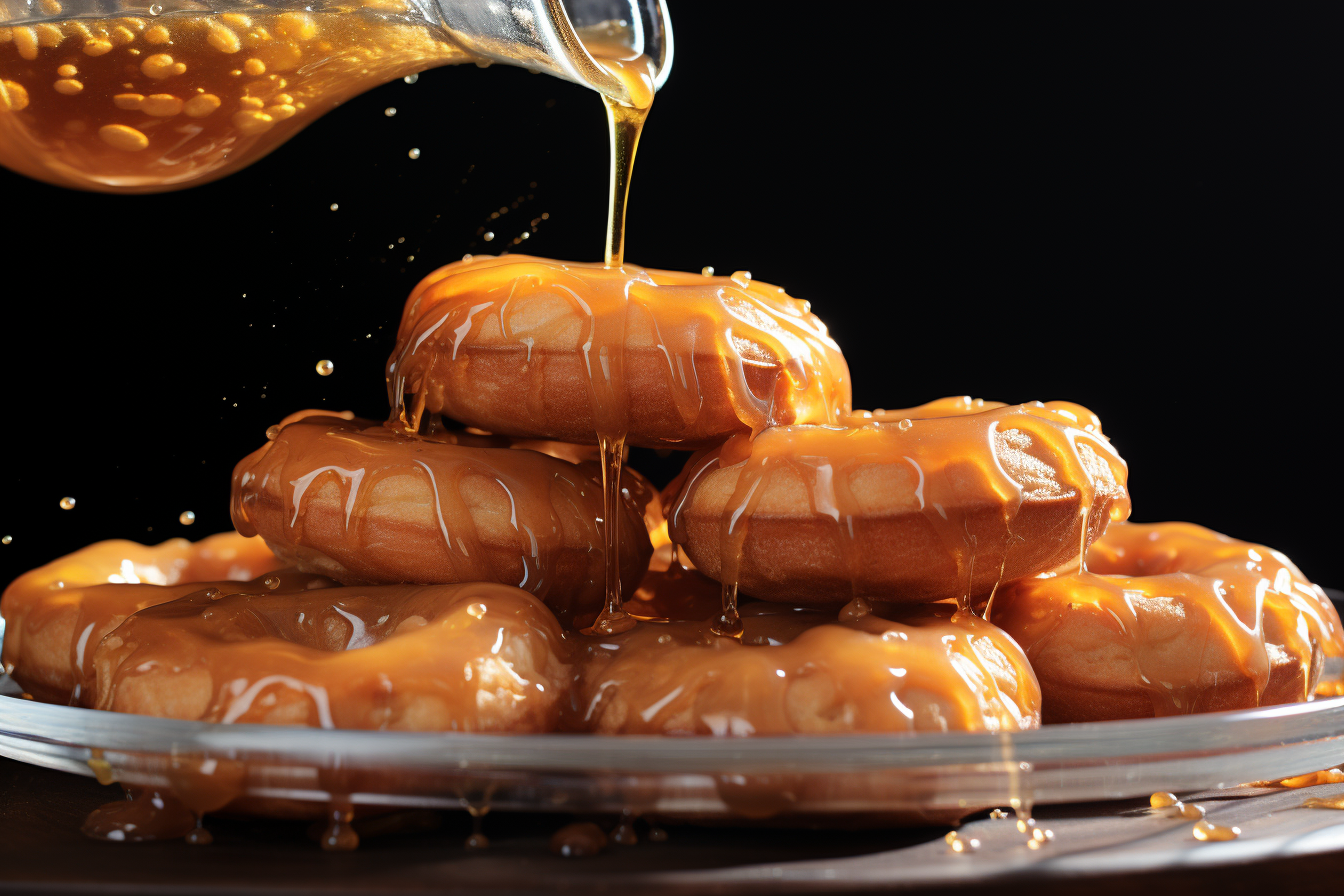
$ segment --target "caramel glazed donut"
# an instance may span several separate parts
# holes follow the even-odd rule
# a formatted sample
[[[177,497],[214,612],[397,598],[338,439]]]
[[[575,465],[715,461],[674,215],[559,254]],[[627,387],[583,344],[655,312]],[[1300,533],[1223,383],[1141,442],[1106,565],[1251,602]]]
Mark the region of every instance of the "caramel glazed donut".
[[[1326,595],[1277,550],[1240,541],[1189,523],[1115,524],[1089,549],[1086,569],[1020,580],[1000,589],[986,613],[1026,650],[1042,686],[1045,722],[1093,721],[1236,709],[1311,699],[1314,693],[1336,694],[1344,677],[1344,638],[1339,615]]]
[[[737,433],[756,433],[770,425],[835,422],[850,406],[849,373],[841,352],[809,305],[743,272],[724,278],[623,266],[555,262],[519,255],[503,257],[481,256],[441,268],[422,280],[408,299],[387,369],[390,402],[406,428],[417,430],[425,413],[440,413],[492,433],[592,444],[602,439],[655,448],[710,447]]]
[[[738,437],[691,459],[678,482],[670,486],[670,534],[700,572],[756,598],[810,604],[841,604],[856,596],[905,603],[958,599],[966,606],[1006,582],[1078,563],[1082,551],[1103,532],[1109,520],[1127,517],[1126,466],[1102,433],[1097,417],[1079,405],[1057,402],[1011,406],[962,397],[940,400],[911,409],[853,414],[844,425],[799,425],[768,428],[753,439]]]
[[[600,608],[603,601],[602,500],[600,465],[590,461],[574,462],[586,449],[543,443],[513,448],[507,439],[440,430],[423,435],[397,432],[348,414],[336,417],[301,411],[268,432],[269,442],[238,463],[233,474],[231,510],[235,527],[245,535],[260,534],[282,562],[350,584],[447,584],[479,581],[515,585],[542,597],[563,620]],[[641,514],[656,494],[646,481],[628,469],[622,474],[621,575],[627,589],[638,583],[652,551]]]
[[[746,607],[744,641],[712,637],[704,621],[686,621],[677,600],[663,606],[673,619],[610,637],[577,639],[565,633],[537,597],[514,587],[487,583],[447,586],[340,586],[325,577],[288,571],[266,573],[248,582],[177,582],[174,573],[248,575],[275,562],[255,540],[228,533],[189,547],[179,540],[152,549],[124,542],[103,542],[27,574],[9,586],[0,604],[10,628],[3,661],[15,680],[41,699],[119,711],[203,721],[293,724],[323,727],[525,732],[564,729],[602,732],[733,735],[867,731],[1021,730],[1039,725],[1040,690],[1021,650],[996,627],[946,606],[903,611],[855,601],[839,615],[767,603]]]

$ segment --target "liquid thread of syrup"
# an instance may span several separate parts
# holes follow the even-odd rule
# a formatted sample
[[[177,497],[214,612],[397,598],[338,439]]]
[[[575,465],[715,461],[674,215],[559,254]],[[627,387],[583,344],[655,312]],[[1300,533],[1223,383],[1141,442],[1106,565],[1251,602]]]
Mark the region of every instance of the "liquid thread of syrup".
[[[654,62],[647,55],[637,54],[617,43],[594,37],[585,42],[585,47],[602,67],[622,82],[630,98],[629,104],[603,93],[602,98],[607,114],[611,153],[608,214],[604,260],[607,267],[621,268],[624,260],[625,222],[632,171],[640,137],[654,98]],[[621,608],[619,517],[621,510],[620,476],[625,451],[625,432],[598,432],[603,485],[603,517],[606,595],[605,607],[585,634],[609,635],[627,631],[638,623]],[[620,358],[604,348],[599,351],[603,374],[609,381],[622,376]],[[618,334],[624,344],[624,332]]]

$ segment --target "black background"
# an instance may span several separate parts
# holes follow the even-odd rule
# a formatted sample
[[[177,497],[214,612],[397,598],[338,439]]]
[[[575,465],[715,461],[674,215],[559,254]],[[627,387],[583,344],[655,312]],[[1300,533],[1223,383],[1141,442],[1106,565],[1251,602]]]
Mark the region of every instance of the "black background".
[[[1342,498],[1335,405],[1340,243],[1341,8],[1338,4],[881,4],[790,5],[673,0],[678,58],[645,133],[634,180],[627,258],[647,266],[748,271],[812,302],[848,355],[858,406],[903,406],[962,392],[1006,401],[1065,398],[1093,407],[1130,465],[1135,520],[1190,519],[1283,549],[1324,585],[1344,583],[1338,540]],[[199,537],[228,527],[228,472],[282,415],[309,405],[384,414],[383,368],[404,297],[421,276],[469,251],[496,251],[544,211],[550,214],[524,248],[535,254],[590,261],[601,258],[608,153],[600,101],[583,88],[513,69],[460,66],[428,72],[413,86],[398,81],[349,102],[248,171],[194,190],[139,198],[73,193],[0,172],[4,499],[0,506],[0,580],[99,538]],[[335,375],[318,377],[315,362],[333,359]],[[185,509],[198,514],[194,528],[177,523]],[[498,222],[488,214],[525,197]],[[476,242],[487,224],[501,239]]]

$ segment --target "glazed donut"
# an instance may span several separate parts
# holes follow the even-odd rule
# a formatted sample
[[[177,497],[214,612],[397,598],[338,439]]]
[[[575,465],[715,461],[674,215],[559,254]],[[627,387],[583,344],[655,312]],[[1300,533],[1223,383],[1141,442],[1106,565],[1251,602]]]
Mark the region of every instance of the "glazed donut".
[[[489,437],[440,431],[424,435],[404,435],[368,421],[309,415],[267,433],[273,439],[237,464],[232,477],[232,518],[240,533],[260,534],[285,563],[350,584],[495,582],[516,585],[541,596],[563,619],[598,608],[603,601],[602,495],[598,465],[569,463],[531,450],[484,446],[498,444]],[[641,515],[652,490],[632,472],[622,477],[623,495],[621,576],[630,588],[644,571],[651,550]]]
[[[779,288],[751,280],[749,274],[714,277],[625,266],[616,268],[511,255],[504,257],[479,256],[438,269],[418,284],[408,299],[387,371],[391,404],[407,428],[417,429],[423,412],[441,413],[493,433],[592,444],[602,439],[649,447],[701,448],[776,424],[833,421],[850,406],[848,366],[822,322]]]
[[[434,731],[537,732],[553,728],[572,679],[569,667],[560,659],[564,636],[554,616],[535,596],[516,588],[490,583],[456,585],[343,587],[312,590],[284,581],[271,590],[268,586],[204,590],[136,613],[100,642],[93,656],[95,708],[199,721]]]
[[[262,541],[231,532],[214,535],[193,543],[179,537],[151,547],[120,539],[96,543],[15,578],[0,599],[0,613],[5,619],[3,662],[5,670],[35,699],[65,704],[80,699],[80,671],[88,663],[99,640],[131,613],[150,605],[174,599],[200,587],[197,582],[252,579],[276,568],[279,563]]]
[[[1019,647],[997,627],[943,603],[919,609],[894,622],[877,617],[863,599],[854,600],[837,616],[809,608],[757,602],[742,607],[743,637],[740,641],[713,635],[704,621],[645,625],[619,636],[586,640],[587,656],[576,693],[577,725],[601,734],[664,734],[734,736],[805,733],[1023,730],[1039,726],[1040,692],[1031,668]]]
[[[1308,700],[1319,685],[1339,680],[1344,669],[1344,638],[1339,617],[1326,595],[1277,550],[1236,540],[1190,523],[1115,524],[1089,549],[1086,571],[1020,580],[1001,588],[988,610],[990,618],[1022,644],[1036,671],[1043,691],[1045,722],[1063,722],[1134,718],[1234,709]]]
[[[1111,520],[1128,516],[1125,464],[1106,439],[1095,416],[1079,406],[1060,402],[1011,406],[959,398],[899,411],[854,414],[844,426],[794,426],[769,428],[752,440],[737,436],[719,448],[692,458],[679,481],[671,486],[670,535],[703,573],[756,598],[808,604],[841,604],[858,595],[892,602],[925,602],[989,594],[998,583],[1044,572],[1077,560],[1084,545],[1094,540]]]

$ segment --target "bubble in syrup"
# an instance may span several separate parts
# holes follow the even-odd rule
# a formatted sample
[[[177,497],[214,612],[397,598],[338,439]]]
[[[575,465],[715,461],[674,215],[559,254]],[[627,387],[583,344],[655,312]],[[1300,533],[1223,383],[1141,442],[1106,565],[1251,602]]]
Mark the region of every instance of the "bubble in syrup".
[[[421,152],[419,148],[411,148],[408,153],[408,157],[413,160],[420,158]]]
[[[315,366],[316,372],[323,377],[331,375],[334,370],[334,363],[326,359],[318,361]]]
[[[483,235],[483,239],[488,242],[494,240],[495,236],[494,232],[488,231]]]
[[[264,586],[269,590],[275,590],[281,583],[281,579],[277,576],[272,575],[266,577],[263,581]]]
[[[7,545],[12,544],[12,536],[6,535],[0,538],[0,543]]]
[[[150,14],[154,16],[159,16],[164,12],[164,8],[162,5],[155,3],[150,6],[149,9]]]
[[[389,118],[394,117],[397,113],[397,109],[394,107],[387,107],[384,111],[384,115]]]
[[[413,73],[404,77],[403,79],[406,84],[414,84],[418,81],[420,77],[418,73]]]
[[[179,522],[181,525],[188,526],[194,524],[196,517],[194,511],[186,510],[179,515]]]
[[[340,208],[338,203],[332,203],[330,206],[330,210],[332,211],[336,211]]]
[[[908,418],[904,418],[898,422],[897,427],[902,432],[908,432],[913,426],[913,421]]]
[[[280,431],[280,425],[272,425],[267,428],[265,435],[268,441],[274,441]]]
[[[715,270],[713,266],[704,266],[701,270],[701,274],[706,277],[710,277],[714,275]]]
[[[72,510],[76,505],[76,499],[72,497],[64,497],[60,499],[59,505],[62,510]]]

